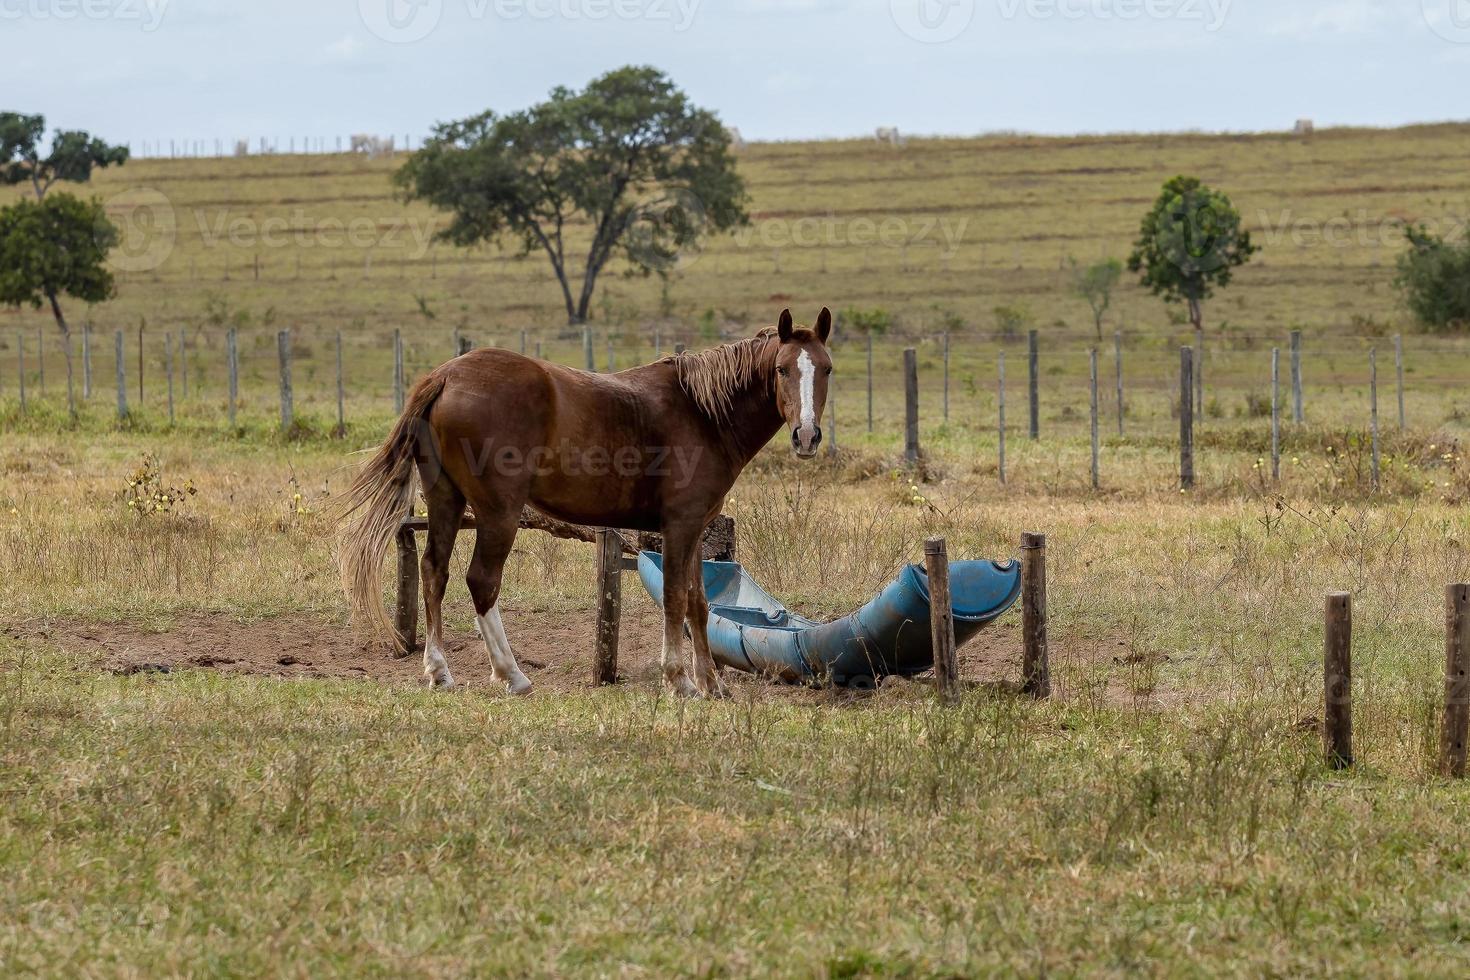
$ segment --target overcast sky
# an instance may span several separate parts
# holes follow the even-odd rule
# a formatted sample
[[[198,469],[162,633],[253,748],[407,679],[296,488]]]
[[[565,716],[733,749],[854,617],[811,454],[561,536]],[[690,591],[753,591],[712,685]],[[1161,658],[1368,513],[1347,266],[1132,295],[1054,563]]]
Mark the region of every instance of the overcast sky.
[[[0,108],[44,113],[51,125],[91,129],[115,141],[260,138],[329,138],[355,131],[422,135],[434,121],[525,106],[559,84],[577,86],[606,69],[629,63],[654,64],[750,139],[782,139],[861,135],[887,124],[915,133],[969,134],[1005,129],[1050,133],[1115,131],[1281,129],[1303,116],[1329,124],[1389,125],[1470,117],[1470,0],[0,0]]]

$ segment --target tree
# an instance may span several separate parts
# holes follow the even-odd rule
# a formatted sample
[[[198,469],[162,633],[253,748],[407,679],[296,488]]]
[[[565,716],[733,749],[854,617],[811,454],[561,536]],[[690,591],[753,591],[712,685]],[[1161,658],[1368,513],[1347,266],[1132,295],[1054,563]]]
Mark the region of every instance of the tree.
[[[1470,238],[1457,245],[1431,233],[1423,226],[1410,226],[1404,230],[1409,249],[1398,257],[1394,283],[1405,305],[1422,325],[1433,330],[1463,330],[1470,326]]]
[[[89,182],[93,169],[124,164],[131,153],[125,146],[111,146],[83,131],[55,131],[48,154],[42,157],[40,146],[44,135],[45,121],[43,116],[4,112],[0,116],[0,185],[31,184],[38,200],[43,199],[52,184],[59,180]]]
[[[1227,196],[1202,184],[1196,177],[1176,176],[1165,184],[1151,211],[1145,216],[1127,266],[1130,272],[1141,273],[1141,283],[1169,303],[1186,302],[1191,322],[1197,330],[1202,326],[1201,304],[1214,290],[1230,284],[1234,268],[1245,264],[1259,248],[1251,243],[1249,232],[1241,228],[1240,216]]]
[[[423,147],[393,177],[405,200],[422,199],[453,216],[436,238],[462,247],[508,238],[519,243],[523,254],[544,251],[561,287],[570,322],[585,322],[598,276],[616,254],[628,260],[631,274],[668,276],[684,250],[695,246],[708,231],[724,231],[747,222],[745,185],[735,170],[728,134],[715,113],[695,107],[665,75],[648,67],[622,67],[591,81],[581,93],[558,86],[541,104],[502,117],[490,111],[464,120],[440,124]],[[574,296],[571,253],[585,247],[579,292]],[[582,235],[578,220],[590,224],[590,234]]]
[[[881,308],[866,309],[848,308],[839,313],[839,320],[844,330],[878,336],[884,336],[892,326],[893,316],[888,310]]]
[[[1102,340],[1102,322],[1111,302],[1111,293],[1121,278],[1123,267],[1119,260],[1110,258],[1086,267],[1080,266],[1075,259],[1071,260],[1074,294],[1086,301],[1092,311],[1097,339]]]
[[[107,253],[118,243],[118,233],[99,200],[83,201],[69,193],[59,192],[39,201],[24,199],[0,210],[0,304],[18,307],[26,304],[36,309],[48,305],[66,342],[69,408],[74,412],[72,355],[69,328],[59,301],[65,295],[92,304],[106,300],[115,293],[114,278],[106,266]]]

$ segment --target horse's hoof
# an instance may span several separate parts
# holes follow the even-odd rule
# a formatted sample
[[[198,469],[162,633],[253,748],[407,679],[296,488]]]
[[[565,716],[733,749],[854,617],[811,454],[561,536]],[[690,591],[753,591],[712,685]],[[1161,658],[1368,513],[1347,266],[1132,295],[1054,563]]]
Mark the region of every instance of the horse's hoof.
[[[680,697],[696,699],[705,697],[704,693],[699,690],[692,682],[685,677],[681,676],[676,679],[665,679],[665,686],[674,694]]]
[[[534,686],[532,682],[527,678],[523,676],[513,681],[507,682],[506,687],[509,694],[516,696],[528,696],[533,692]]]
[[[430,688],[434,690],[450,690],[456,687],[456,683],[452,675],[446,670],[441,673],[435,674],[426,674],[427,683]]]

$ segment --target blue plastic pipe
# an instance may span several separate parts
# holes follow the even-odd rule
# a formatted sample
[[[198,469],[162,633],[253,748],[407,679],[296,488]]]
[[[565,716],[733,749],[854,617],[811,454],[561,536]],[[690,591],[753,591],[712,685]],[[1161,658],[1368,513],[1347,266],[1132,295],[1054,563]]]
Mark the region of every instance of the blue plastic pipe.
[[[734,669],[770,675],[789,682],[829,683],[841,686],[870,687],[885,675],[914,675],[933,666],[928,581],[922,566],[910,565],[863,607],[830,623],[817,623],[790,611],[766,592],[738,563],[706,561],[702,563],[705,589],[710,605],[708,636],[715,660]],[[1021,581],[1019,562],[951,561],[950,584],[956,642],[960,645],[1009,608],[1020,595]],[[662,606],[663,585],[662,556],[655,552],[641,552],[638,563],[641,580],[651,596]]]

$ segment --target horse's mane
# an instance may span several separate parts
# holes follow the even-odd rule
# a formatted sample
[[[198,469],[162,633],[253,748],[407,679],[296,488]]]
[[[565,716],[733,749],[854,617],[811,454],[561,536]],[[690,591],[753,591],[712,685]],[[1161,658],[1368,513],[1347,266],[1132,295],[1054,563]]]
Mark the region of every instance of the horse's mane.
[[[763,354],[771,348],[767,341],[777,333],[774,327],[767,327],[753,336],[705,350],[677,354],[664,359],[676,367],[680,384],[702,410],[714,419],[723,420],[728,416],[734,395],[744,387],[760,369]]]

